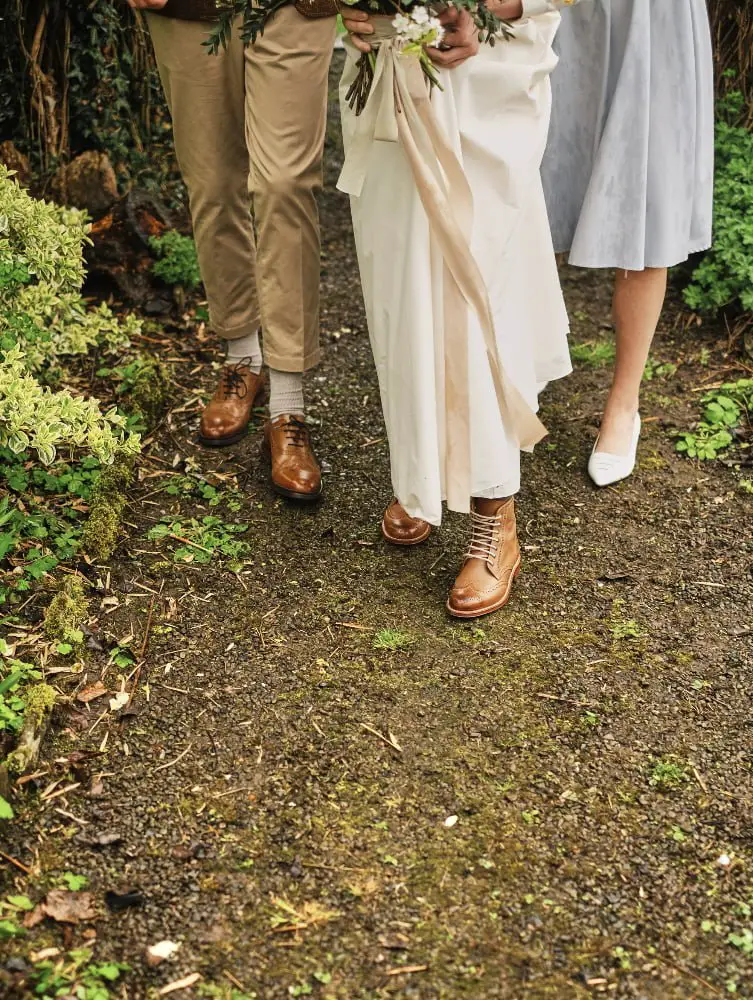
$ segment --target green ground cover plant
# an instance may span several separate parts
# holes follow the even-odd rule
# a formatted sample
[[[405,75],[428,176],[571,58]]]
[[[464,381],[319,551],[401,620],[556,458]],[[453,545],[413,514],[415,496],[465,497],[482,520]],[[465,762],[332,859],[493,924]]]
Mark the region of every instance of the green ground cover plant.
[[[215,557],[228,561],[231,569],[240,569],[251,552],[250,544],[236,536],[247,530],[247,525],[224,522],[222,518],[212,515],[196,518],[184,519],[166,515],[148,531],[149,540],[178,543],[172,552],[172,557],[175,562],[206,564],[212,562]]]
[[[691,282],[683,294],[687,305],[695,311],[712,313],[731,306],[753,311],[753,133],[744,124],[748,104],[740,90],[733,90],[720,100],[717,107],[714,245],[693,273]]]
[[[151,237],[149,243],[157,258],[153,265],[153,273],[168,285],[177,286],[186,290],[197,289],[201,283],[201,279],[195,242],[191,237],[185,236],[174,230],[169,230],[161,236]]]
[[[690,458],[701,460],[714,460],[737,444],[742,448],[749,447],[749,439],[753,423],[753,379],[740,379],[733,383],[728,383],[704,395],[701,400],[703,408],[700,419],[693,430],[681,432],[677,435],[676,450]]]

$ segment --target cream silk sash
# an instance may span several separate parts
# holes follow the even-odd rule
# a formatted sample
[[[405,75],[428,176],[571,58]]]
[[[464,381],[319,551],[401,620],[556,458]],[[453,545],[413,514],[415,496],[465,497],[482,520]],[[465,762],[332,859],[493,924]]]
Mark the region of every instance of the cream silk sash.
[[[425,75],[416,56],[402,56],[394,44],[394,30],[388,18],[374,18],[375,34],[369,37],[379,44],[372,86],[366,106],[356,122],[337,187],[351,196],[360,197],[367,172],[373,141],[399,142],[404,149],[432,232],[444,260],[445,401],[446,427],[445,485],[447,501],[452,510],[469,511],[471,482],[470,423],[470,391],[468,369],[468,306],[473,309],[479,319],[500,413],[505,428],[521,449],[530,449],[547,434],[547,430],[507,375],[500,359],[487,287],[470,247],[473,219],[473,193],[462,166],[434,116]]]

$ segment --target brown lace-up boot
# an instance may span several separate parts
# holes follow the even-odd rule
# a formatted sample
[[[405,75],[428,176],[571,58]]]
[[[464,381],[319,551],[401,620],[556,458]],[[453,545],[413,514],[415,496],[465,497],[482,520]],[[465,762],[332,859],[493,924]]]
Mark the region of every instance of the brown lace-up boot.
[[[234,444],[246,434],[254,407],[264,403],[265,389],[263,375],[252,372],[248,366],[242,362],[234,365],[226,365],[223,369],[216,391],[202,413],[198,437],[201,444],[211,447],[224,447]]]
[[[473,498],[471,511],[472,535],[465,562],[451,591],[447,604],[448,613],[458,618],[474,618],[484,616],[502,608],[508,601],[514,581],[520,571],[521,559],[517,536],[514,499],[496,500]]]
[[[304,420],[294,415],[285,414],[266,422],[264,432],[264,449],[271,459],[271,480],[275,492],[288,499],[303,501],[315,501],[322,493],[321,472],[312,448],[309,430]]]
[[[397,500],[393,500],[386,510],[382,522],[382,533],[385,539],[391,544],[399,546],[407,546],[418,545],[427,539],[431,532],[431,525],[422,519],[411,517]]]

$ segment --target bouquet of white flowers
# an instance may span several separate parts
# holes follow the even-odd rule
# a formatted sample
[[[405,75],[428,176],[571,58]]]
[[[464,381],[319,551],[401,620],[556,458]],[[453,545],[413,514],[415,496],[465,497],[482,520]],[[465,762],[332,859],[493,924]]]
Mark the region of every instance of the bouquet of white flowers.
[[[378,16],[393,15],[392,26],[395,33],[391,43],[401,55],[412,55],[417,57],[430,86],[441,87],[437,71],[428,54],[427,47],[440,47],[445,33],[440,18],[441,13],[449,8],[470,14],[478,30],[480,40],[493,46],[498,38],[509,38],[512,33],[509,24],[493,15],[483,0],[416,0],[402,4],[397,0],[341,0],[345,5],[367,11]],[[348,103],[357,116],[361,114],[368,100],[374,76],[375,53],[362,54],[358,62],[358,73],[346,96]]]

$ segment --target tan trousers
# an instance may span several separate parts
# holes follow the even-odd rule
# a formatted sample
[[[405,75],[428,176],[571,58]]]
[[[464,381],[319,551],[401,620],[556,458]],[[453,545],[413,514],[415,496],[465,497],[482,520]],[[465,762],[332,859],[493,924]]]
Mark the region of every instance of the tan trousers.
[[[209,302],[211,324],[218,335],[229,340],[241,337],[263,327],[265,361],[280,371],[301,372],[319,360],[319,310],[320,242],[316,192],[321,186],[329,68],[335,32],[335,19],[307,20],[289,6],[278,12],[256,44],[244,50],[237,29],[228,49],[213,57],[201,46],[209,31],[208,25],[148,14],[148,23],[173,123],[177,160],[188,191],[200,267]]]

